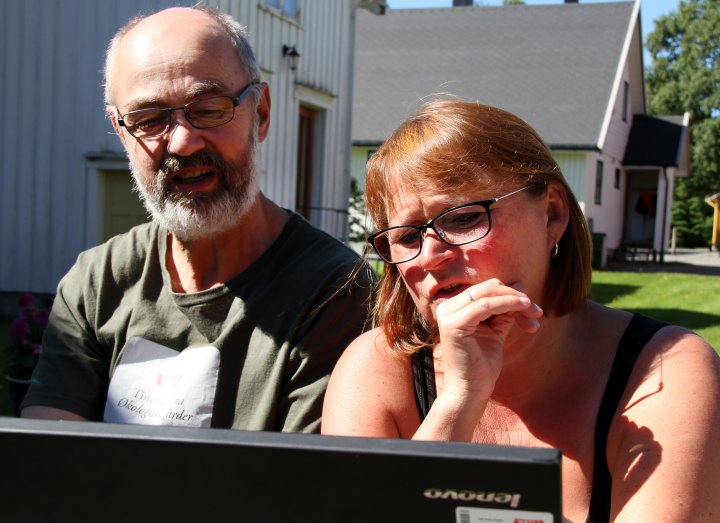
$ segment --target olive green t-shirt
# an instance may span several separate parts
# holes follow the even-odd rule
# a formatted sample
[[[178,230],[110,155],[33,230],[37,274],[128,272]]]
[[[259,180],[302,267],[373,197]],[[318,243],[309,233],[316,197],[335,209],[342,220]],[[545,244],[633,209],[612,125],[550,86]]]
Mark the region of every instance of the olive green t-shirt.
[[[246,270],[225,284],[202,292],[186,294],[173,293],[164,261],[167,245],[167,232],[154,223],[144,224],[82,254],[60,283],[43,343],[43,351],[23,406],[40,405],[68,410],[91,420],[102,420],[110,382],[128,346],[138,339],[178,352],[201,347],[217,356],[217,371],[206,385],[215,390],[210,402],[211,426],[251,430],[319,432],[322,401],[330,372],[344,348],[367,327],[371,276],[354,252],[294,214],[272,246]],[[173,386],[182,381],[180,374],[166,371],[157,375],[157,384]],[[133,402],[126,399],[125,407],[139,405],[145,394],[138,391]],[[178,416],[185,400],[174,396]]]

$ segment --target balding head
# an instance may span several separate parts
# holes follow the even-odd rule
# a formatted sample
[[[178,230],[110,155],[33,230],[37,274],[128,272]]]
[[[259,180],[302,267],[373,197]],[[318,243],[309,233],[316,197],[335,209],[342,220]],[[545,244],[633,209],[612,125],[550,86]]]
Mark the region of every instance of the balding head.
[[[198,37],[197,44],[201,45],[214,39],[225,39],[234,48],[239,67],[248,78],[259,78],[260,74],[259,66],[249,42],[246,29],[230,16],[213,9],[202,6],[193,7],[172,7],[151,15],[138,16],[132,19],[115,34],[107,49],[105,69],[105,95],[106,105],[110,106],[116,103],[113,85],[117,61],[123,59],[123,53],[133,49],[138,50],[152,41],[159,42],[168,42],[167,48],[172,48],[172,40],[176,38],[186,38],[191,33]],[[130,53],[134,58],[138,53]],[[208,56],[209,61],[216,57]]]

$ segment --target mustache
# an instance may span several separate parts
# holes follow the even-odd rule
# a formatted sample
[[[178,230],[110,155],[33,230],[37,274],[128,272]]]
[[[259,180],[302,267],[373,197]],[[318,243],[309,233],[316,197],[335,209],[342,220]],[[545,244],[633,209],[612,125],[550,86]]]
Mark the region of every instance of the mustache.
[[[159,167],[159,173],[162,178],[166,178],[171,176],[175,173],[185,168],[199,166],[208,166],[215,170],[223,175],[227,167],[221,158],[215,153],[208,151],[199,151],[189,156],[180,156],[169,153],[164,156]]]

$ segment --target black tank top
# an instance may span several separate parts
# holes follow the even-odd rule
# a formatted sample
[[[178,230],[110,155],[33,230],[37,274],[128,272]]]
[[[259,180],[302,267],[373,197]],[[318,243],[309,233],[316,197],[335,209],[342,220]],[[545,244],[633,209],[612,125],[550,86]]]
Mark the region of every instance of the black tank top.
[[[593,476],[591,497],[588,516],[586,523],[603,523],[609,521],[611,483],[612,481],[607,464],[606,451],[607,438],[610,425],[626,387],[638,355],[657,331],[668,324],[635,313],[619,343],[598,413],[595,432]],[[436,396],[432,351],[431,347],[425,347],[411,356],[416,402],[421,421],[425,419]]]

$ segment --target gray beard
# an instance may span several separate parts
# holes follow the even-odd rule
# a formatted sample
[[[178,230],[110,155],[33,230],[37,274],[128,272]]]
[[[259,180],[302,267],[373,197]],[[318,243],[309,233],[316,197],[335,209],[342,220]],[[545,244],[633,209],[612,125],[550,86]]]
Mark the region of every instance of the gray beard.
[[[259,191],[257,180],[258,166],[258,148],[255,140],[251,140],[248,154],[239,162],[227,163],[214,153],[201,151],[188,157],[169,155],[165,157],[160,168],[148,184],[144,184],[142,175],[136,165],[131,161],[130,165],[135,189],[153,220],[169,231],[181,241],[192,241],[202,237],[213,237],[234,227],[249,210],[255,201]],[[184,193],[174,191],[170,185],[173,173],[181,168],[193,165],[211,165],[220,178],[220,188],[212,193]]]

